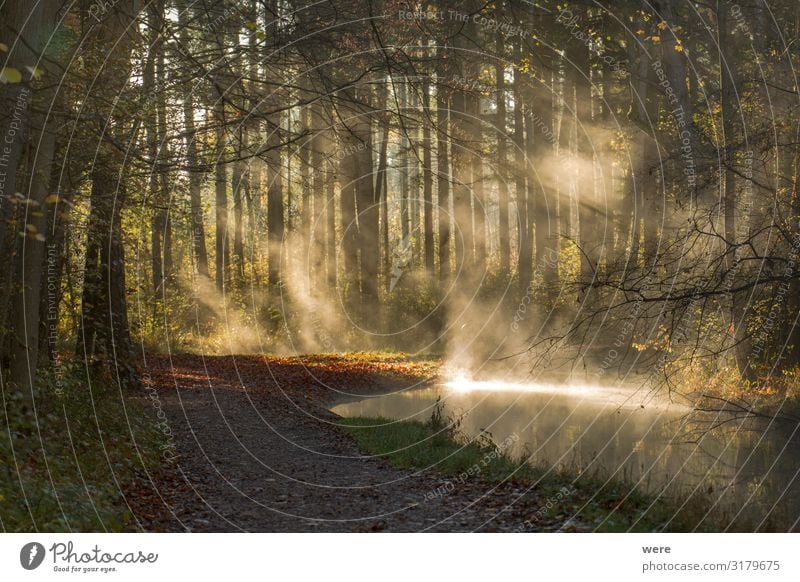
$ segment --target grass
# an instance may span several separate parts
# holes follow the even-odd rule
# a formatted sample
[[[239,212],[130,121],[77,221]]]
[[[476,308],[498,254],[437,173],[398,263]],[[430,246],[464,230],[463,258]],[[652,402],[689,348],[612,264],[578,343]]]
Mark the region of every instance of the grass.
[[[95,378],[89,383],[85,370],[77,366],[63,365],[57,379],[53,370],[42,371],[40,381],[32,395],[2,387],[3,429],[0,433],[0,530],[8,532],[36,531],[53,532],[86,531],[120,531],[125,529],[130,516],[121,491],[136,480],[145,468],[155,469],[161,466],[165,440],[155,423],[155,415],[147,403],[123,397],[110,378]]]
[[[488,483],[496,483],[507,480],[535,485],[540,507],[533,515],[533,519],[520,524],[519,531],[536,530],[538,524],[570,518],[590,531],[618,532],[689,531],[720,531],[720,522],[715,518],[706,518],[698,525],[710,502],[701,495],[684,499],[655,498],[636,489],[632,484],[567,470],[556,472],[515,459],[506,452],[512,443],[494,443],[486,434],[470,440],[459,431],[459,421],[442,417],[441,407],[437,406],[429,422],[400,421],[362,417],[345,419],[340,424],[341,429],[356,441],[361,451],[383,458],[396,467],[413,470],[431,470],[441,475],[444,482],[454,476],[457,484],[467,479],[478,479]]]

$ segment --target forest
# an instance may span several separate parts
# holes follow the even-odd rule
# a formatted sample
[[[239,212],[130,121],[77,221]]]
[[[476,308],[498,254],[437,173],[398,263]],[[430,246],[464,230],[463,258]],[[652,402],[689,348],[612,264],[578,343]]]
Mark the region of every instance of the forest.
[[[86,498],[126,500],[120,528],[171,529],[132,501],[145,488],[123,485],[143,470],[151,491],[164,491],[176,457],[185,474],[201,470],[178,434],[208,420],[186,420],[184,388],[211,414],[228,406],[210,398],[222,384],[291,404],[270,427],[289,441],[307,442],[277,428],[293,410],[316,420],[342,397],[435,385],[441,381],[526,383],[630,390],[640,408],[668,400],[688,409],[684,429],[695,440],[736,431],[777,432],[796,455],[800,408],[800,4],[795,0],[462,0],[422,2],[399,0],[6,0],[0,4],[0,373],[4,407],[0,529],[104,529],[112,517],[86,514]],[[797,529],[800,494],[778,524],[771,509],[744,525],[738,514],[713,521],[697,505],[665,506],[640,523],[616,497],[602,523],[580,514],[587,529],[691,528]],[[94,458],[106,495],[48,476],[61,453],[47,448],[74,422],[85,433],[86,459],[117,430],[120,468],[106,454]],[[557,500],[576,513],[591,485],[564,485],[569,467],[561,463]],[[435,401],[427,427],[454,434],[460,421]],[[193,506],[178,522],[216,531],[230,527]],[[502,450],[503,431],[490,443],[482,425],[472,448]],[[243,529],[302,529],[301,523],[241,522]],[[354,435],[359,450],[382,456],[368,436]],[[231,440],[238,417],[228,410],[221,440]],[[76,454],[64,474],[89,472]],[[796,476],[797,456],[777,463]],[[396,471],[414,468],[409,459],[392,462]],[[529,515],[499,529],[525,528]],[[93,420],[79,418],[91,402]],[[259,441],[244,450],[270,449]]]

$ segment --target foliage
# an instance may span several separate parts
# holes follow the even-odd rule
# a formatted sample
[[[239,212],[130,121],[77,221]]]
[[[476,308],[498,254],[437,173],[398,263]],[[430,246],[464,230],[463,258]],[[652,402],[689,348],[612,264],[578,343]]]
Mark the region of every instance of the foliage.
[[[6,428],[0,437],[0,527],[7,532],[32,531],[116,531],[124,529],[130,518],[124,496],[126,486],[141,478],[142,472],[156,470],[160,464],[159,448],[162,438],[155,427],[153,416],[142,403],[120,395],[110,378],[103,376],[88,377],[83,369],[74,362],[66,362],[43,373],[32,395],[13,390],[3,389],[4,423]]]

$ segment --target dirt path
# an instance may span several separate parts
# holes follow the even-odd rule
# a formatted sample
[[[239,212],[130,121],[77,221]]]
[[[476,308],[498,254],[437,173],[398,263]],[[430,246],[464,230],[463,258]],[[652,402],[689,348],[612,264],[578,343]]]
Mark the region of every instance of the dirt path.
[[[323,531],[510,531],[516,529],[538,509],[536,492],[521,484],[506,483],[497,487],[472,479],[456,486],[449,492],[426,501],[426,495],[442,486],[446,479],[430,471],[420,474],[393,468],[383,460],[364,456],[332,423],[338,418],[326,409],[333,402],[346,396],[338,390],[347,390],[349,395],[375,393],[418,385],[420,372],[402,361],[381,363],[241,357],[200,358],[193,356],[149,359],[145,365],[181,457],[172,469],[156,477],[151,487],[127,497],[135,516],[131,527],[153,531],[249,531],[272,532]],[[559,524],[540,524],[543,529],[555,529]]]

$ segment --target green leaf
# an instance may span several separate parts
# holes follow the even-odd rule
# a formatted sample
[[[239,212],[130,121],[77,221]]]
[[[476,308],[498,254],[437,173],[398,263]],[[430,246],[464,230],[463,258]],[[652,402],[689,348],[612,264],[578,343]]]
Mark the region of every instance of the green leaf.
[[[21,82],[22,78],[20,71],[14,68],[10,67],[3,67],[0,71],[0,83],[6,84],[7,83],[17,83]]]

